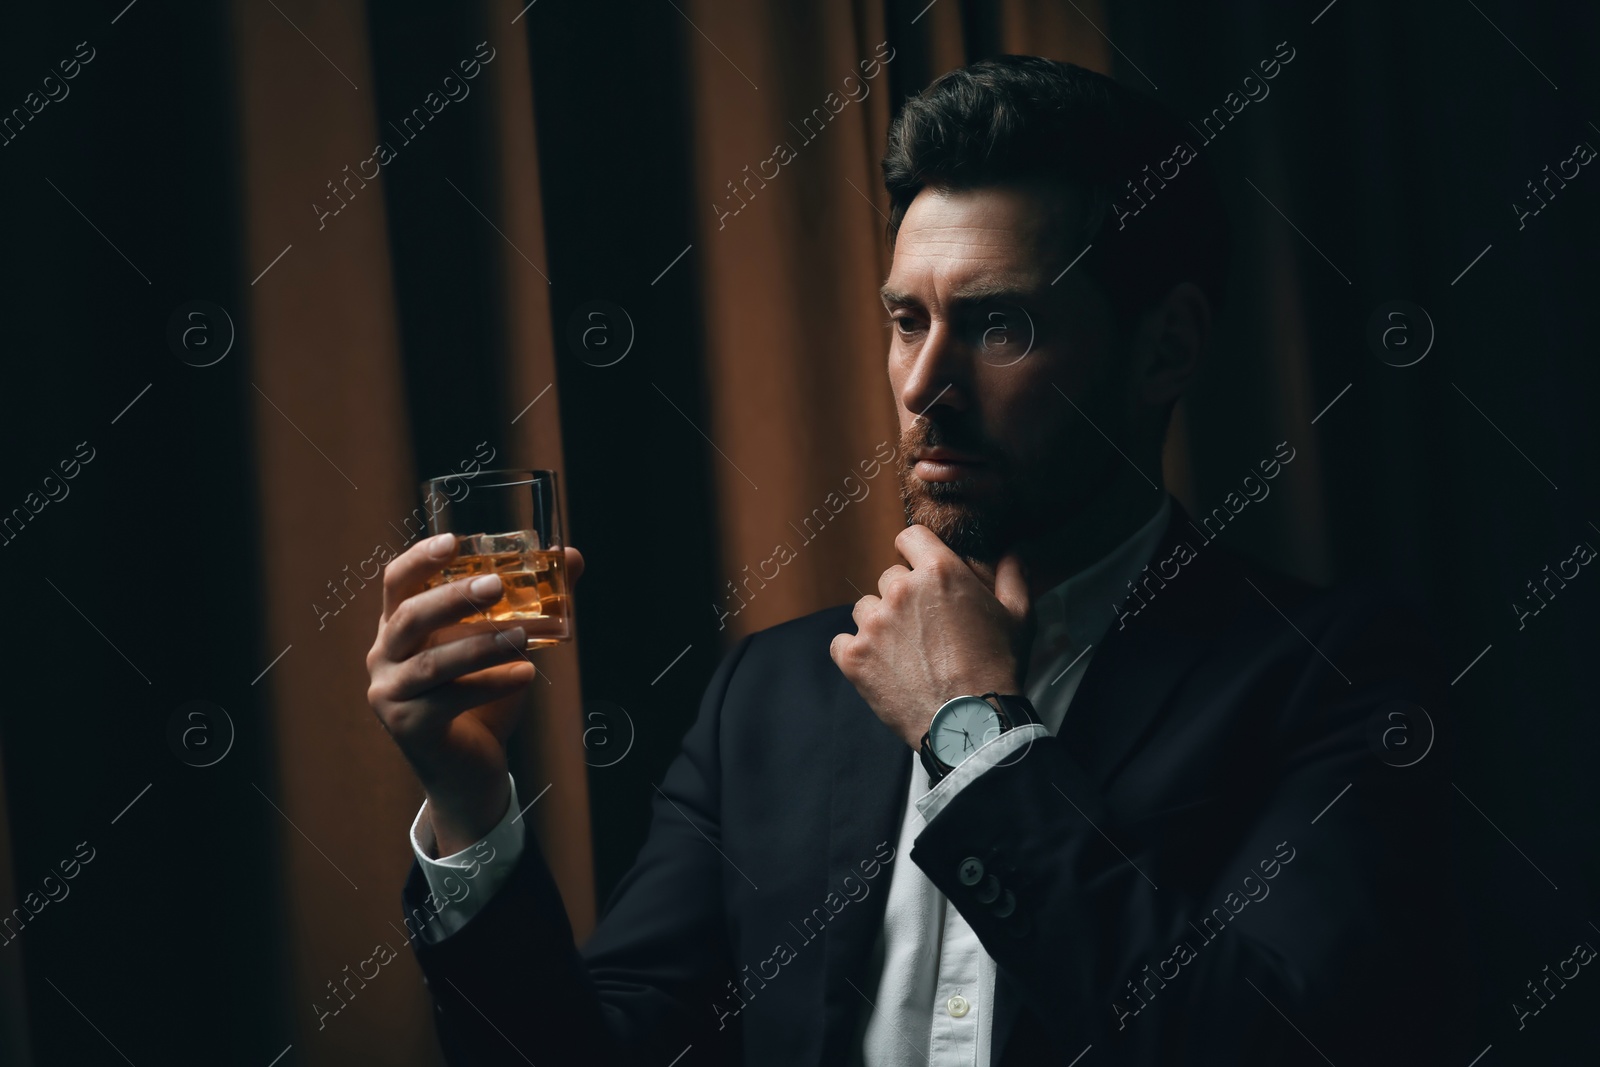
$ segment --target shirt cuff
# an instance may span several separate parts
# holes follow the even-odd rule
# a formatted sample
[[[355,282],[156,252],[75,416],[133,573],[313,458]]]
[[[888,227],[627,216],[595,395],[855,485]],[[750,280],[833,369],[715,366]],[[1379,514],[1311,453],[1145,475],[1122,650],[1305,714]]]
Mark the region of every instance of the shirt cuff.
[[[407,929],[426,943],[437,943],[464,927],[511,875],[524,848],[525,836],[514,778],[510,778],[510,797],[507,809],[498,824],[480,841],[451,855],[435,859],[436,844],[425,801],[409,831],[413,850],[430,890],[425,909],[406,919]]]
[[[1044,725],[1029,723],[1004,732],[982,744],[919,799],[915,803],[924,820],[930,822],[945,808],[953,797],[985,771],[997,765],[1014,763],[1022,758],[1037,739],[1050,735]]]

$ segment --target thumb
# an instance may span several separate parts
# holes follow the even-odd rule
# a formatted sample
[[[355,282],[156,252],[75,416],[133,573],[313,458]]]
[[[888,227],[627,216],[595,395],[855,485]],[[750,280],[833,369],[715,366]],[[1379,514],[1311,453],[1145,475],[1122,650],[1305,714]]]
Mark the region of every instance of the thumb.
[[[1030,612],[1031,604],[1026,578],[1020,558],[1014,553],[1007,553],[999,562],[995,570],[994,595],[1018,621],[1026,618]]]
[[[564,548],[564,555],[568,576],[569,591],[584,571],[584,559],[578,550],[569,546]]]

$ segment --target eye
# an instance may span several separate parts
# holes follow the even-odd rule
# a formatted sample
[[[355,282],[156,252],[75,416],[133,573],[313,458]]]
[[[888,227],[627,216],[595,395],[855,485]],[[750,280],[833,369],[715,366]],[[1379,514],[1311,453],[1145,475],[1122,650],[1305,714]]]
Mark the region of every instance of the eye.
[[[912,336],[921,330],[921,326],[917,319],[910,315],[900,315],[892,318],[890,322],[897,334],[903,337]]]

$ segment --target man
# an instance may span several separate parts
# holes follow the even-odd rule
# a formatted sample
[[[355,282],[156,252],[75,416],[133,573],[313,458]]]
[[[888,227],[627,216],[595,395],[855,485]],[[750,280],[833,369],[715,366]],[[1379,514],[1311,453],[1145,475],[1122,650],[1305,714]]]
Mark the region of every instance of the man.
[[[426,787],[405,901],[452,1063],[843,1064],[1228,1063],[1417,1062],[1438,1052],[1430,953],[1439,941],[1430,895],[1443,761],[1422,721],[1442,722],[1442,689],[1417,625],[1371,593],[1324,593],[1236,558],[1211,539],[1243,504],[1237,493],[1194,522],[1158,486],[1169,412],[1198,372],[1227,265],[1227,234],[1214,179],[1179,125],[1154,104],[1100,76],[1066,64],[1014,55],[951,72],[907,104],[892,127],[884,166],[894,261],[882,295],[892,320],[887,369],[900,421],[906,525],[875,594],[743,638],[722,662],[660,791],[647,841],[580,952],[537,844],[524,838],[503,748],[533,670],[518,653],[521,632],[446,640],[464,597],[487,606],[498,588],[424,587],[453,549],[450,537],[418,545],[388,565],[369,699]],[[1251,496],[1295,459],[1293,445],[1265,441]]]

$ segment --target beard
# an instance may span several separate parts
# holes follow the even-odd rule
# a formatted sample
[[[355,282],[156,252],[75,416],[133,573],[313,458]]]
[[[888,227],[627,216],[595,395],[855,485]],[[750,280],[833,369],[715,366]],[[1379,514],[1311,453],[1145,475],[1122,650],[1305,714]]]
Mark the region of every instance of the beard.
[[[1004,517],[994,513],[996,509],[983,507],[961,497],[958,483],[924,483],[908,469],[902,472],[901,490],[907,525],[919,524],[928,527],[954,552],[965,559],[995,565],[1011,540],[1004,532]]]
[[[901,436],[900,492],[907,525],[919,524],[931,529],[957,556],[995,565],[1008,547],[1014,544],[1026,523],[1029,496],[1007,476],[1003,457],[992,447],[920,416]],[[915,455],[919,449],[941,446],[983,457],[987,466],[983,486],[968,478],[945,482],[927,482],[914,473]]]

